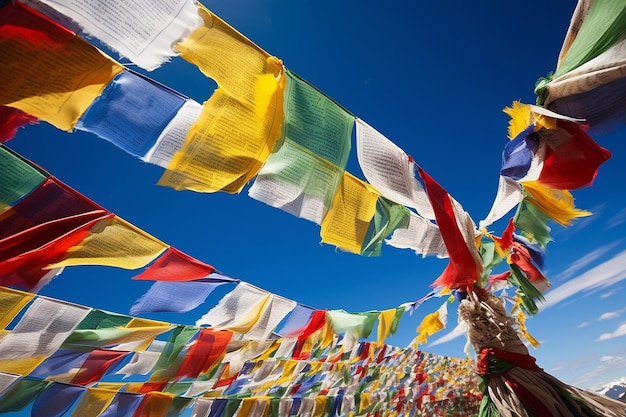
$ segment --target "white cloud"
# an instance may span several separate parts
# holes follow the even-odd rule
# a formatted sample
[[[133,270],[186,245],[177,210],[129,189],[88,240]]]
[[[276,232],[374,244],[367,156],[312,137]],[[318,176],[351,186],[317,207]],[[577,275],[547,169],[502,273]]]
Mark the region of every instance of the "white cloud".
[[[592,251],[580,258],[572,262],[567,268],[557,275],[556,280],[562,280],[568,278],[572,276],[582,269],[588,265],[601,257],[621,244],[623,240],[619,240],[603,246]]]
[[[600,295],[600,298],[603,299],[610,297],[614,295],[623,289],[623,287],[619,287],[615,289],[607,292]]]
[[[619,253],[607,261],[589,270],[575,278],[570,280],[564,284],[554,288],[545,294],[545,301],[540,308],[544,310],[561,302],[574,295],[580,294],[581,292],[595,290],[608,287],[626,279],[626,250]]]
[[[626,208],[624,208],[621,210],[613,216],[608,220],[607,221],[605,228],[605,230],[613,228],[625,222],[626,220]]]
[[[603,313],[598,319],[600,321],[609,320],[617,318],[620,316],[623,310],[618,310],[620,311],[615,311]]]
[[[621,323],[616,330],[610,333],[605,333],[599,336],[596,340],[596,342],[609,340],[618,337],[625,336],[626,334],[626,323]]]
[[[576,327],[579,328],[583,328],[589,326],[591,323],[587,321],[581,323]]]

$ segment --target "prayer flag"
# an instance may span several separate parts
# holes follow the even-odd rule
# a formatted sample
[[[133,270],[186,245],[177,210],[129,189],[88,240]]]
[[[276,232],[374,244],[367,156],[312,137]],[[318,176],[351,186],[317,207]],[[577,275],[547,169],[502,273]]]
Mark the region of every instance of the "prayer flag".
[[[144,76],[126,69],[117,75],[94,101],[78,121],[75,127],[79,130],[90,132],[110,142],[131,155],[142,157],[153,147],[161,133],[186,101],[186,97]]]
[[[5,413],[13,411],[20,411],[36,399],[38,395],[46,389],[53,382],[49,381],[26,378],[23,378],[16,383],[5,393],[0,402],[0,413]]]
[[[14,138],[19,128],[29,124],[37,123],[38,119],[35,117],[25,113],[18,109],[0,105],[0,143],[8,142],[10,140]]]
[[[126,356],[129,352],[104,349],[94,349],[88,356],[85,361],[70,382],[72,384],[85,386],[100,380],[102,376],[106,374],[110,367],[114,366],[117,362]]]
[[[53,383],[46,388],[36,399],[32,407],[31,413],[31,417],[61,417],[66,413],[87,388],[83,387],[59,383]]]
[[[626,88],[626,81],[624,74],[626,67],[626,40],[624,36],[626,29],[623,23],[626,16],[626,7],[621,1],[601,0],[590,2],[580,0],[577,5],[559,55],[558,63],[555,73],[539,80],[534,91],[538,96],[538,103],[563,114],[585,119],[585,123],[595,131],[604,131],[611,130],[618,124],[623,124],[626,119],[624,92]]]
[[[335,194],[343,176],[343,169],[327,161],[306,148],[288,139],[283,138],[281,146],[271,154],[261,169],[248,193],[250,197],[293,215],[313,222],[319,225],[330,208]]]
[[[116,216],[115,217],[103,220],[90,229],[90,233],[82,242],[68,250],[61,261],[53,263],[49,268],[76,265],[100,265],[111,266],[128,269],[136,269],[144,266],[156,258],[167,249],[167,245],[120,218]]]
[[[363,120],[356,118],[356,137],[358,162],[368,182],[374,186],[384,197],[409,207],[416,209],[420,216],[430,219],[435,219],[432,207],[420,182],[416,180],[414,164],[411,158],[401,149],[383,135],[367,124]]]
[[[108,407],[116,396],[117,392],[113,390],[92,387],[88,387],[86,391],[73,411],[71,417],[94,416],[101,416],[102,414]]]
[[[407,249],[413,249],[415,253],[424,257],[434,255],[440,258],[444,258],[448,257],[446,249],[438,226],[429,220],[410,212],[408,226],[405,228],[397,228],[389,240],[388,238],[385,242],[393,247]]]
[[[20,291],[4,287],[0,287],[0,330],[4,330],[30,301],[34,298],[34,294]]]
[[[338,334],[348,333],[356,339],[367,338],[370,334],[381,312],[376,311],[357,313],[349,313],[343,310],[331,310],[327,312],[327,319],[332,327],[334,332]]]
[[[548,144],[542,168],[537,181],[551,188],[571,190],[592,185],[598,172],[599,166],[611,157],[611,152],[601,147],[584,131],[580,125],[573,122],[558,120],[556,129],[539,131],[535,134]]]
[[[0,339],[0,371],[23,375],[27,375],[46,358],[54,353],[79,323],[89,312],[90,308],[73,305],[60,301],[37,297],[31,304],[11,332]]]
[[[377,201],[376,206],[376,210],[368,228],[361,251],[361,255],[372,256],[379,256],[381,252],[383,239],[389,236],[394,230],[406,228],[409,223],[410,210],[406,207],[380,196]]]
[[[450,289],[464,289],[472,286],[479,280],[479,270],[480,266],[477,262],[457,223],[460,219],[455,216],[455,211],[452,200],[448,193],[422,169],[418,167],[418,171],[425,184],[426,191],[434,210],[437,223],[450,258],[450,262],[442,274],[435,281],[432,285],[446,287]]]
[[[533,204],[548,216],[563,226],[567,226],[571,224],[572,219],[579,217],[583,217],[591,215],[593,213],[583,210],[579,210],[574,207],[574,199],[571,193],[566,190],[560,190],[548,187],[536,181],[524,181],[522,184],[526,197],[531,204]]]
[[[285,93],[285,110],[284,137],[298,144],[343,170],[345,169],[349,155],[353,128],[355,118],[344,109],[307,82],[286,68],[287,82]]]
[[[177,372],[177,377],[197,378],[201,373],[205,373],[214,366],[220,363],[219,361],[225,353],[228,344],[232,338],[233,334],[231,331],[223,330],[216,331],[212,329],[205,328],[200,330],[196,339],[187,353],[183,362]]]
[[[110,0],[105,4],[94,5],[87,0],[68,2],[56,0],[39,0],[78,24],[87,36],[96,38],[134,63],[150,72],[176,55],[172,45],[189,35],[192,30],[200,24],[195,2],[191,0],[159,1],[136,1],[131,4],[123,0]]]
[[[345,171],[340,188],[336,194],[332,207],[324,219],[321,226],[321,234],[322,242],[332,244],[350,252],[360,254],[370,222],[376,211],[376,204],[378,200],[379,194],[373,187]]]
[[[234,281],[230,280],[221,280],[217,279],[212,281],[198,281],[180,282],[158,281],[153,284],[148,291],[137,300],[133,305],[130,310],[131,315],[154,312],[175,312],[182,313],[190,311],[202,304],[213,291],[217,287]]]
[[[257,77],[253,93],[254,101],[252,105],[244,105],[219,87],[204,105],[204,109],[199,119],[190,129],[181,150],[175,154],[166,171],[159,181],[159,185],[169,186],[177,190],[187,189],[202,192],[210,192],[223,191],[231,193],[238,193],[258,171],[266,160],[279,136],[283,115],[282,111],[284,76],[278,80],[271,74],[266,74]]]
[[[5,146],[0,146],[0,214],[10,207],[14,205],[31,192],[45,180],[45,174],[29,163]]]
[[[149,266],[140,274],[134,277],[134,279],[141,280],[168,281],[190,281],[206,277],[210,274],[215,271],[215,268],[186,254],[175,248],[170,246],[156,261]]]
[[[71,32],[46,18],[29,8],[18,3],[8,3],[0,8],[0,54],[3,58],[0,63],[0,105],[14,107],[37,118],[48,122],[60,129],[70,131],[87,108],[116,74],[122,71],[123,67]]]
[[[548,225],[549,219],[551,218],[529,200],[525,198],[519,203],[514,219],[515,227],[520,230],[523,236],[531,242],[535,242],[544,247],[552,240],[550,233],[551,229]]]
[[[132,417],[133,413],[140,405],[143,399],[143,395],[127,392],[118,392],[109,404],[105,410],[98,414],[98,417]]]

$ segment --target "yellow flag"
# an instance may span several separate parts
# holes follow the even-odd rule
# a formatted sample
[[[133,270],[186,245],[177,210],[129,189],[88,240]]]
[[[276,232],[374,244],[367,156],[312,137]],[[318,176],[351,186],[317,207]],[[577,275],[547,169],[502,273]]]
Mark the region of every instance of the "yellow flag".
[[[433,313],[426,315],[420,324],[417,329],[418,335],[415,340],[419,344],[424,344],[427,342],[428,336],[432,335],[446,327],[447,321],[447,301],[442,304],[438,310]]]
[[[200,192],[211,192],[222,191],[230,193],[238,193],[256,174],[267,159],[279,136],[283,118],[283,93],[285,85],[285,76],[281,74],[278,82],[273,74],[267,74],[256,77],[253,105],[245,105],[219,87],[204,104],[202,114],[194,125],[190,128],[182,148],[174,156],[158,184],[171,187],[177,190],[190,190]]]
[[[322,242],[332,244],[347,251],[359,254],[371,220],[375,213],[377,200],[380,194],[370,185],[350,174],[345,171],[341,185],[335,196],[332,206],[322,222],[321,229]]]
[[[86,265],[97,265],[110,266],[128,269],[136,269],[144,266],[158,257],[168,246],[141,230],[118,217],[100,220],[90,231],[90,234],[79,244],[69,249],[63,260],[47,267],[49,269],[63,266]]]
[[[97,417],[109,406],[114,398],[118,393],[114,390],[110,390],[98,388],[88,388],[81,398],[79,402],[71,415],[73,417]]]
[[[230,96],[250,104],[254,101],[253,91],[257,76],[269,72],[267,59],[269,55],[236,30],[200,4],[197,11],[205,24],[192,31],[191,35],[174,47],[182,58],[194,64],[207,76],[215,80],[218,85]]]
[[[398,327],[397,326],[398,319],[395,318],[400,315],[403,311],[396,308],[381,311],[378,320],[378,334],[377,341],[382,344],[389,335],[395,332],[394,327]]]
[[[114,77],[123,70],[122,66],[111,59],[96,48],[66,29],[31,12],[24,7],[13,7],[4,11],[12,25],[5,25],[6,30],[0,30],[0,92],[0,104],[19,109],[66,131],[71,131],[78,120],[93,101]]]
[[[226,329],[236,333],[246,333],[252,329],[254,325],[258,322],[273,294],[269,293],[267,295],[253,306],[252,306],[248,312],[231,325]]]
[[[34,298],[34,294],[28,293],[4,287],[0,287],[0,329],[3,330],[15,317],[22,309],[27,304]]]
[[[19,375],[28,375],[47,358],[44,356],[42,357],[30,357],[26,358],[6,359],[0,359],[0,372]]]
[[[511,107],[506,107],[502,111],[511,117],[509,121],[508,134],[509,139],[513,139],[520,133],[528,127],[531,123],[530,110],[530,106],[522,103],[518,101],[514,101]]]
[[[569,226],[574,218],[588,216],[592,214],[591,212],[574,208],[574,199],[572,194],[567,190],[554,189],[546,186],[536,181],[521,181],[524,190],[528,195],[526,199],[555,221],[563,226]]]
[[[141,416],[160,417],[166,417],[168,413],[171,404],[174,397],[174,394],[163,392],[154,391],[147,394],[146,397],[145,402],[141,411]]]
[[[204,104],[201,116],[189,131],[181,150],[175,154],[169,166],[159,181],[159,185],[168,186],[178,190],[184,189],[201,192],[223,191],[236,194],[254,177],[265,162],[279,137],[284,116],[284,92],[286,80],[282,63],[278,58],[271,57],[238,32],[202,6],[199,6],[199,13],[205,23],[176,47],[182,57],[197,66],[203,73],[217,82],[218,88]]]
[[[522,310],[520,308],[516,315],[517,319],[518,319],[519,329],[522,334],[534,348],[538,348],[540,344],[533,336],[529,333],[525,324],[526,318]]]

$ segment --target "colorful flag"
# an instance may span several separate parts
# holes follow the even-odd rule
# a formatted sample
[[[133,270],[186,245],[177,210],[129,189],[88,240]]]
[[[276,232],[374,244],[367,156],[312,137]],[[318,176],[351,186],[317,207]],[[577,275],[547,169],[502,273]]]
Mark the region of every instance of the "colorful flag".
[[[112,0],[97,6],[86,0],[67,2],[55,0],[39,0],[44,4],[53,8],[63,16],[78,24],[87,37],[95,37],[103,43],[146,70],[150,71],[155,69],[177,54],[171,46],[189,35],[201,22],[198,16],[195,2],[191,0],[159,1],[137,1],[130,3],[123,0]]]
[[[8,3],[0,8],[0,54],[3,58],[0,64],[0,89],[3,93],[0,99],[0,104],[16,108],[39,119],[46,121],[60,129],[70,131],[88,107],[115,75],[122,71],[123,67],[71,32],[29,8],[18,3]]]
[[[324,219],[321,226],[321,234],[322,242],[334,245],[342,249],[360,255],[369,225],[376,211],[376,204],[380,195],[373,187],[345,171],[340,188],[336,194],[332,207]]]
[[[186,101],[186,97],[144,76],[126,69],[116,76],[93,102],[76,124],[77,129],[95,134],[99,137],[108,141],[131,155],[143,158],[154,145],[158,138]]]

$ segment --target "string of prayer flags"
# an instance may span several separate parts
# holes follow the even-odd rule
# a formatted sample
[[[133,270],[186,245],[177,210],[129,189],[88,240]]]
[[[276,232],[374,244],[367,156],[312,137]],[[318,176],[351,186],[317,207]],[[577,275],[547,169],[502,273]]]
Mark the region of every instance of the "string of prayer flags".
[[[85,34],[96,38],[134,63],[147,70],[153,70],[177,54],[172,46],[189,35],[201,22],[197,14],[195,2],[187,0],[129,3],[122,0],[113,0],[104,5],[96,7],[87,0],[76,1],[69,3],[56,0],[37,0],[76,22]]]
[[[116,74],[122,71],[123,67],[112,60],[103,53],[67,30],[24,5],[10,2],[0,8],[0,53],[3,57],[0,67],[0,89],[3,93],[0,99],[0,104],[18,109],[39,119],[44,120],[62,130],[70,131],[87,108]]]
[[[73,305],[59,301],[37,297],[29,306],[24,314],[11,332],[0,339],[0,372],[27,375],[47,357],[56,351],[79,323],[89,312],[89,308]]]
[[[35,117],[25,113],[18,109],[0,105],[0,143],[6,142],[14,138],[19,128],[31,124],[37,123],[38,119]]]
[[[556,71],[538,81],[535,90],[538,97],[538,104],[563,114],[584,119],[588,125],[599,130],[612,129],[616,123],[624,123],[625,117],[623,92],[626,85],[624,78],[626,51],[625,29],[623,23],[626,13],[626,5],[619,1],[601,0],[592,2],[579,2],[573,16],[559,55]]]
[[[125,70],[118,74],[104,89],[101,94],[97,97],[76,124],[76,129],[93,133],[99,137],[107,140],[119,148],[134,156],[141,157],[145,156],[154,145],[162,132],[186,101],[186,97],[133,71]],[[142,109],[139,111],[129,111],[129,109]]]

